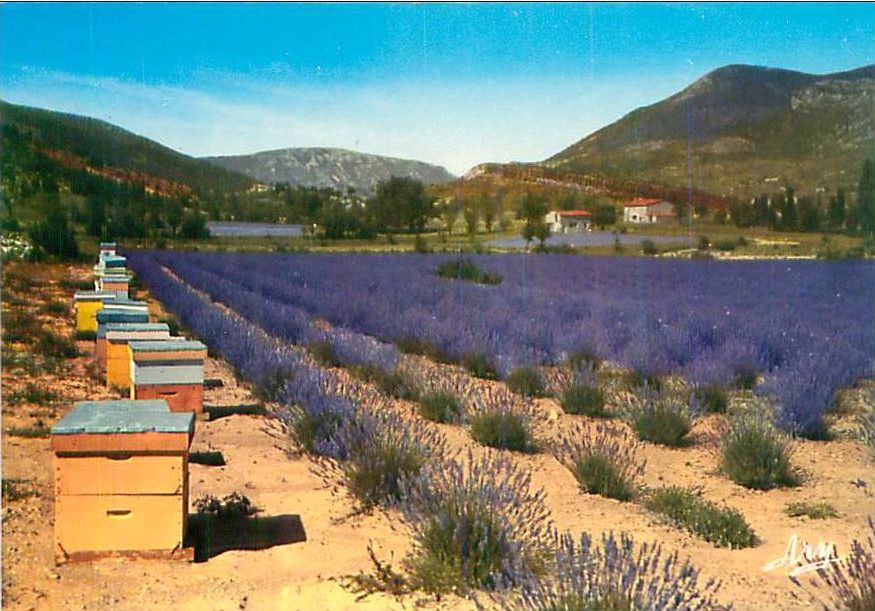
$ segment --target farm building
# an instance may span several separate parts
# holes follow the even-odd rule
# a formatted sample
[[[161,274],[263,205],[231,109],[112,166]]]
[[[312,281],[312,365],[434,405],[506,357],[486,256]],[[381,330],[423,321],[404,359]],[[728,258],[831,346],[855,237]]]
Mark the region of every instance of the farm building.
[[[116,400],[78,402],[70,412],[52,428],[51,446],[55,456],[55,554],[57,563],[116,554],[170,556],[182,550],[188,507],[188,453],[194,430],[194,414],[171,413],[166,400],[144,401]]]
[[[637,198],[624,205],[624,223],[647,223],[651,224],[658,223],[672,222],[677,219],[677,215],[674,205],[667,201],[659,199],[643,198]]]
[[[583,233],[592,229],[591,213],[584,210],[561,210],[549,212],[545,216],[545,222],[553,234]]]
[[[79,291],[74,294],[74,298],[76,311],[76,329],[78,333],[97,332],[97,320],[96,315],[99,310],[102,309],[105,303],[116,299],[116,295],[114,292],[100,291]]]
[[[106,385],[129,389],[131,382],[131,358],[128,346],[129,341],[163,341],[172,339],[170,334],[169,327],[166,323],[107,323],[105,332],[107,356],[106,379]]]
[[[131,358],[131,399],[163,399],[167,401],[171,411],[187,411],[201,413],[203,409],[203,392],[204,364],[207,354],[206,346],[202,342],[174,339],[165,341],[129,341],[128,348]]]

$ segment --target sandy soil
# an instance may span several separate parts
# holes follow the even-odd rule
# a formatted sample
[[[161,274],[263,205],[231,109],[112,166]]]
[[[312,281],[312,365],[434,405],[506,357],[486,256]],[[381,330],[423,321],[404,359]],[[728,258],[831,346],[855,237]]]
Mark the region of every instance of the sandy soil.
[[[438,602],[411,596],[399,601],[384,595],[373,595],[361,602],[341,585],[344,576],[371,569],[367,548],[371,542],[380,558],[399,562],[411,545],[408,531],[395,512],[354,515],[354,503],[341,491],[326,485],[314,461],[297,453],[274,420],[255,416],[232,416],[213,421],[198,421],[192,450],[221,450],[228,464],[224,467],[190,466],[191,501],[206,493],[221,496],[237,490],[250,498],[267,515],[299,515],[307,540],[256,551],[225,551],[206,562],[106,560],[92,563],[55,566],[52,545],[52,458],[47,439],[3,435],[3,477],[26,479],[39,495],[3,503],[3,604],[11,609],[47,609],[176,607],[190,609],[331,609],[474,608],[473,603],[453,598]],[[707,498],[741,510],[760,538],[760,545],[746,550],[719,549],[660,520],[636,504],[622,503],[581,492],[571,474],[550,454],[514,455],[514,459],[532,469],[534,484],[545,489],[553,519],[560,530],[587,531],[596,536],[606,530],[625,530],[641,540],[660,541],[668,549],[678,549],[702,570],[703,576],[722,579],[721,599],[739,609],[797,609],[814,605],[810,589],[795,587],[781,569],[767,574],[760,567],[780,556],[793,533],[810,542],[834,541],[843,555],[853,539],[864,535],[867,516],[875,514],[875,464],[865,448],[857,441],[796,442],[794,460],[807,476],[799,488],[761,492],[748,491],[717,473],[716,444],[719,438],[720,416],[697,422],[694,446],[676,450],[646,444],[641,454],[648,460],[643,480],[649,487],[672,483],[699,487]],[[84,355],[68,361],[58,374],[38,376],[40,383],[56,388],[63,398],[55,407],[3,403],[3,428],[55,422],[78,400],[113,396],[90,374],[91,342],[79,342]],[[206,404],[233,404],[255,402],[245,384],[237,382],[226,363],[209,358],[206,376],[224,380],[224,387],[206,390]],[[787,517],[783,510],[787,502],[829,500],[840,517],[821,521]],[[541,417],[540,434],[546,439],[577,417],[564,415],[553,400],[544,399],[531,406]],[[53,284],[63,274],[87,278],[87,269],[58,269],[36,293],[36,300],[71,300],[73,290]],[[460,426],[431,425],[441,429],[453,450],[483,452]],[[848,400],[862,409],[873,409],[873,387],[865,385],[850,392]],[[35,377],[3,368],[3,395]],[[53,324],[72,334],[72,316]],[[399,402],[398,407],[412,413],[412,406]],[[159,304],[152,304],[155,315],[161,314]]]

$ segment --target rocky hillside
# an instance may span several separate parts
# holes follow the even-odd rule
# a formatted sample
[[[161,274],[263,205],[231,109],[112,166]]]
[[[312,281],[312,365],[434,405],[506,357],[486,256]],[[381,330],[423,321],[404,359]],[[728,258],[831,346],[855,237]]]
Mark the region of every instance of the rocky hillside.
[[[751,195],[790,183],[799,192],[813,192],[820,187],[832,192],[839,186],[855,188],[864,157],[875,154],[875,64],[847,72],[822,75],[743,65],[730,65],[711,72],[677,94],[655,104],[635,110],[618,121],[586,137],[542,163],[549,168],[566,172],[596,172],[612,176],[681,186],[687,183],[688,151],[692,153],[694,186],[719,195]]]
[[[394,175],[419,179],[427,184],[447,182],[456,179],[445,168],[419,161],[393,158],[333,148],[291,148],[256,153],[248,155],[212,157],[203,158],[216,165],[248,176],[264,183],[288,182],[293,185],[330,187],[343,191],[350,187],[363,194],[371,194],[378,182]]]

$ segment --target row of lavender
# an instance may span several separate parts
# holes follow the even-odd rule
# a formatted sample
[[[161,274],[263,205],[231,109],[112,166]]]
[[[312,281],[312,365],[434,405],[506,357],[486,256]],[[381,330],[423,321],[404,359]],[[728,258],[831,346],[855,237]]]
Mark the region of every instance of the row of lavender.
[[[503,275],[503,283],[491,287],[438,279],[433,269],[448,256],[361,255],[339,256],[160,253],[162,262],[200,285],[194,276],[199,269],[261,296],[260,301],[240,310],[275,335],[289,318],[278,311],[291,306],[298,316],[323,318],[334,325],[389,341],[412,337],[425,340],[455,359],[468,352],[486,352],[503,374],[520,365],[560,363],[569,352],[586,350],[649,375],[679,372],[696,385],[727,384],[739,370],[752,369],[766,376],[759,390],[776,401],[782,426],[801,433],[815,428],[837,389],[872,373],[875,341],[875,266],[867,262],[753,262],[725,263],[627,258],[588,258],[569,256],[482,255],[474,258],[480,266]]]

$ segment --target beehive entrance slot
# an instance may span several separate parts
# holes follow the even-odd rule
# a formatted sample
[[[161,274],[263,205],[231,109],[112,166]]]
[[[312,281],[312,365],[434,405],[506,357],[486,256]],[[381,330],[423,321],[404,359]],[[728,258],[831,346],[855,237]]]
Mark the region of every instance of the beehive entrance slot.
[[[133,510],[127,509],[107,509],[106,513],[108,517],[118,519],[123,519],[131,516]]]

